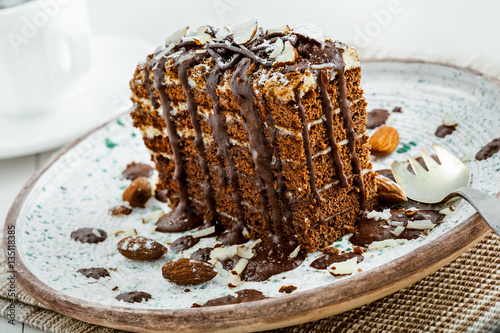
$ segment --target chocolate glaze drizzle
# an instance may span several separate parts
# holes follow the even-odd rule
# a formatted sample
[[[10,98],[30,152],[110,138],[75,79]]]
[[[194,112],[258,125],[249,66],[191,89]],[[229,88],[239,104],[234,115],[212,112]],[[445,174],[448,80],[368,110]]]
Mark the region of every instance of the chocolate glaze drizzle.
[[[186,181],[186,175],[184,167],[184,162],[180,147],[180,139],[171,116],[172,109],[169,98],[165,92],[164,85],[164,74],[166,58],[161,58],[154,66],[153,71],[155,80],[154,87],[158,92],[167,129],[169,139],[174,155],[175,167],[174,178],[177,184],[179,192],[179,203],[175,209],[170,213],[161,217],[157,222],[157,226],[156,230],[160,232],[179,232],[189,230],[202,224],[203,220],[194,213],[188,202],[189,198]]]
[[[201,58],[197,56],[191,51],[186,54],[185,56],[177,58],[176,64],[179,78],[187,98],[187,107],[195,133],[195,138],[194,143],[199,155],[199,162],[202,170],[204,181],[204,194],[208,208],[207,215],[213,217],[215,213],[215,204],[212,187],[210,183],[210,178],[206,156],[200,124],[197,119],[197,105],[188,81],[188,67]]]
[[[220,169],[220,183],[222,187],[231,186],[237,214],[237,221],[231,230],[218,237],[226,245],[245,242],[242,232],[245,225],[245,216],[235,163],[231,155],[230,143],[217,92],[217,86],[223,72],[234,68],[230,82],[231,91],[243,118],[257,177],[256,183],[260,193],[262,214],[266,220],[266,228],[270,238],[279,243],[284,231],[288,234],[293,234],[293,217],[281,172],[282,164],[277,146],[276,131],[273,121],[269,114],[261,117],[260,106],[264,102],[256,100],[252,83],[254,64],[270,67],[275,61],[266,58],[269,52],[267,41],[273,42],[278,38],[289,41],[304,60],[286,67],[285,71],[311,69],[311,64],[321,64],[321,69],[316,68],[317,82],[321,92],[322,106],[326,116],[327,133],[329,138],[334,165],[341,186],[346,187],[348,183],[335,139],[333,127],[333,105],[327,90],[334,70],[338,79],[338,96],[340,108],[346,130],[353,171],[353,180],[359,189],[360,205],[362,211],[367,207],[360,163],[356,150],[356,138],[344,74],[343,45],[329,41],[323,43],[295,34],[275,33],[265,34],[261,28],[260,35],[243,48],[232,43],[231,37],[226,41],[208,43],[205,47],[192,41],[180,42],[163,55],[155,54],[145,66],[145,85],[148,90],[153,106],[157,109],[161,104],[175,164],[174,178],[177,184],[179,203],[171,213],[162,217],[157,223],[157,232],[178,232],[194,228],[202,223],[202,219],[195,215],[189,204],[185,167],[178,134],[171,113],[172,107],[164,86],[164,72],[168,54],[182,50],[181,55],[174,59],[178,75],[186,95],[188,110],[195,133],[194,144],[199,154],[199,162],[204,176],[204,194],[208,208],[207,215],[216,218],[216,209],[201,127],[197,119],[197,105],[188,80],[188,68],[195,62],[209,55],[216,63],[206,80],[206,91],[213,105],[213,113],[208,117],[216,149],[216,156]],[[295,88],[295,101],[301,118],[304,146],[309,173],[311,193],[318,206],[320,223],[325,222],[319,207],[322,199],[316,186],[314,166],[308,132],[307,117],[298,88]],[[154,85],[150,81],[150,69],[153,73]],[[278,171],[278,180],[274,179],[273,170]],[[210,26],[209,34],[215,35],[216,31]],[[159,102],[155,99],[154,90],[158,92]],[[269,133],[270,143],[265,136]],[[202,52],[195,52],[203,47]]]

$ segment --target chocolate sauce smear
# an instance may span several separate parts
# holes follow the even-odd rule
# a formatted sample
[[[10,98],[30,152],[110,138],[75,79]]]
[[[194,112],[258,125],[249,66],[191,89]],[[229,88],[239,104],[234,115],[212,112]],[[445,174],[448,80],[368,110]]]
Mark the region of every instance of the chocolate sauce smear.
[[[133,180],[140,177],[145,177],[149,178],[153,174],[154,170],[154,168],[149,165],[143,163],[139,163],[133,162],[132,163],[127,165],[126,169],[122,172],[122,176],[127,179],[132,180]]]
[[[148,293],[144,292],[136,291],[138,292],[128,292],[120,294],[115,297],[118,301],[123,301],[129,303],[140,303],[144,301],[145,302],[152,298],[152,295]]]
[[[188,236],[184,236],[177,239],[169,246],[171,250],[180,252],[188,249],[192,247],[198,243],[200,241],[199,238],[194,238],[193,236],[189,235]]]
[[[441,138],[443,138],[448,135],[452,134],[455,130],[457,126],[457,125],[452,126],[440,125],[437,129],[435,133],[435,136]]]
[[[281,293],[285,293],[289,294],[298,289],[299,288],[293,285],[288,285],[290,286],[284,286],[280,287],[279,292]]]
[[[496,138],[491,142],[484,146],[475,156],[476,160],[483,160],[487,159],[491,157],[496,153],[500,151],[500,138]]]
[[[109,212],[110,214],[114,216],[127,215],[131,214],[134,211],[130,208],[122,205],[121,206],[117,206],[110,209]]]
[[[87,278],[99,279],[100,278],[109,277],[110,275],[107,269],[99,267],[96,268],[94,267],[90,268],[84,268],[77,270],[79,271],[76,272],[81,274]]]
[[[260,300],[268,298],[269,297],[264,296],[262,292],[254,289],[244,289],[236,292],[237,296],[229,295],[207,301],[204,305],[193,304],[192,308],[199,307],[207,307],[224,305],[235,304]]]
[[[389,116],[389,111],[385,109],[375,109],[367,113],[367,123],[366,128],[369,129],[374,129],[386,123],[387,120]]]
[[[104,230],[95,228],[81,228],[74,231],[72,232],[70,236],[76,241],[83,243],[97,243],[102,242],[107,238],[107,234]]]
[[[318,259],[314,260],[310,265],[310,267],[321,270],[325,270],[326,269],[334,263],[343,262],[355,257],[357,258],[357,263],[359,263],[363,261],[364,260],[363,256],[353,252],[348,252],[350,253],[345,253],[336,255],[328,254],[318,258]]]
[[[292,270],[299,266],[305,259],[305,255],[300,253],[294,258],[290,258],[290,254],[296,249],[297,245],[293,242],[287,242],[279,239],[275,236],[270,236],[263,239],[256,249],[254,257],[250,259],[245,269],[240,276],[243,281],[264,281],[272,276],[283,272]]]
[[[406,229],[398,236],[392,233],[396,228],[395,226],[390,226],[386,221],[382,220],[377,221],[373,218],[369,219],[365,216],[362,216],[357,223],[356,230],[353,235],[349,240],[354,245],[365,247],[375,241],[380,241],[388,239],[404,239],[408,240],[415,239],[426,233],[426,230],[412,229]],[[401,208],[396,209],[391,209],[391,216],[390,221],[399,222],[403,222],[423,220],[430,220],[436,225],[441,224],[445,215],[433,210],[421,210],[411,215],[406,215],[412,213]]]

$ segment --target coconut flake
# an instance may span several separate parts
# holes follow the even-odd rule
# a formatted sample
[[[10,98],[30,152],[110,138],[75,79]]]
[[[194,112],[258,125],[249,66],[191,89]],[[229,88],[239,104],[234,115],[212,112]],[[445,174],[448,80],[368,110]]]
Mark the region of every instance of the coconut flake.
[[[356,271],[357,261],[357,256],[342,262],[335,263],[331,266],[326,269],[331,273],[331,274],[336,276],[343,275],[349,275],[355,272]]]

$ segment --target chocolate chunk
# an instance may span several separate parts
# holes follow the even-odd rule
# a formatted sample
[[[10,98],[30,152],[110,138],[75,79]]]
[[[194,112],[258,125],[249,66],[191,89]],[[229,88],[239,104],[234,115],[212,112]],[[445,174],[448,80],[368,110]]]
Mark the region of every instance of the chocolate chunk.
[[[402,108],[399,106],[397,106],[393,108],[392,112],[395,113],[402,113]]]
[[[132,213],[134,211],[130,208],[122,205],[121,206],[117,206],[110,209],[109,212],[111,215],[115,216],[124,215],[128,215]]]
[[[137,291],[135,292],[128,292],[120,294],[115,297],[118,301],[122,301],[130,303],[140,303],[144,301],[148,301],[152,296],[151,294],[144,292]]]
[[[264,296],[262,292],[252,289],[244,289],[236,292],[237,296],[229,295],[207,301],[204,305],[201,305],[196,303],[191,306],[194,307],[206,307],[224,305],[232,304],[236,304],[253,301],[260,300],[268,298],[269,297]]]
[[[103,241],[107,238],[107,234],[104,230],[95,228],[81,228],[74,231],[71,234],[71,238],[82,243],[98,243]]]
[[[448,135],[452,134],[455,130],[457,126],[458,125],[448,126],[444,125],[440,125],[437,129],[435,133],[435,136],[441,138],[443,138]]]
[[[170,245],[171,250],[180,252],[188,249],[192,247],[198,243],[199,242],[199,238],[195,238],[190,235],[186,236],[184,236],[177,239]]]
[[[282,293],[286,293],[288,294],[298,289],[298,287],[291,285],[287,286],[284,286],[280,287],[279,292]]]
[[[499,151],[500,151],[500,138],[496,138],[491,142],[484,146],[475,156],[476,160],[484,160],[489,158]]]
[[[204,248],[201,248],[197,250],[190,255],[190,258],[193,259],[202,261],[207,262],[210,260],[210,254],[213,249],[214,248],[208,247]]]
[[[156,200],[157,200],[161,202],[168,203],[170,201],[167,196],[168,190],[159,190],[161,191],[156,190],[155,192],[155,196]]]
[[[128,164],[126,169],[122,172],[122,176],[127,179],[132,180],[134,180],[140,177],[144,177],[148,178],[153,174],[154,168],[146,164],[133,162],[130,164]]]
[[[88,278],[98,279],[102,277],[109,277],[110,275],[108,271],[104,268],[99,267],[95,268],[94,267],[90,268],[83,268],[78,270],[77,273],[79,273]]]
[[[366,128],[369,129],[374,129],[386,123],[387,120],[389,116],[389,111],[385,109],[375,109],[367,113],[367,123]]]

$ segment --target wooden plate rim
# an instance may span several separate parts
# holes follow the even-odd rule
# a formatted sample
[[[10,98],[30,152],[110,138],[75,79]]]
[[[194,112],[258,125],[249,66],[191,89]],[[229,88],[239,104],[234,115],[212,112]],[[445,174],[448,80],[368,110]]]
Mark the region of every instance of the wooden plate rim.
[[[14,267],[17,280],[27,292],[46,307],[57,312],[83,321],[112,328],[145,332],[211,332],[215,331],[246,332],[284,327],[319,319],[349,310],[386,296],[419,280],[448,264],[489,234],[491,230],[476,212],[460,224],[431,242],[382,266],[337,282],[333,284],[289,295],[252,302],[215,307],[188,309],[136,309],[102,304],[74,298],[52,288],[41,281],[26,267],[16,250]],[[38,180],[56,161],[89,136],[114,121],[113,119],[59,150],[46,164],[31,177],[16,198],[8,213],[4,228],[4,251],[7,259],[7,238],[9,227],[15,226],[21,208],[26,198]],[[450,64],[409,59],[384,59],[382,60],[367,60],[363,62],[389,62],[430,64],[454,68],[478,76],[500,87],[500,80],[471,69]],[[496,196],[500,198],[500,191]],[[332,297],[324,295],[337,295]]]

